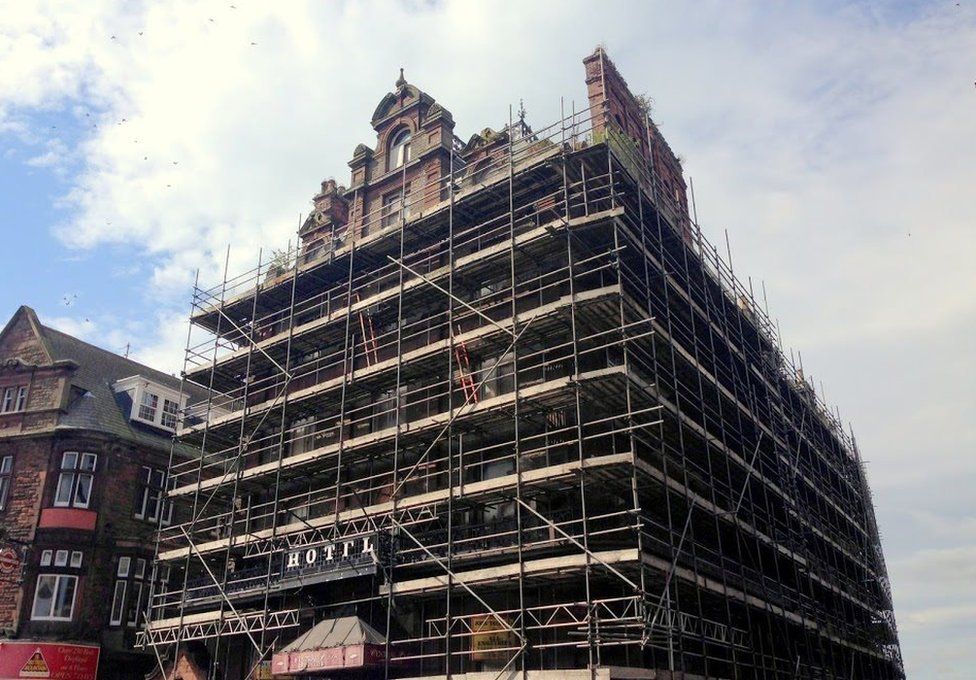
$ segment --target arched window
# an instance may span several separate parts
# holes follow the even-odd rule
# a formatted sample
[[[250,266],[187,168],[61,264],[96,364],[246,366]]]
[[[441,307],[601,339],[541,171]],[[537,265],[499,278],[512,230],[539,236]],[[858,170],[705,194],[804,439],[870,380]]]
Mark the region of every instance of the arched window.
[[[472,184],[478,184],[483,183],[489,174],[490,166],[490,159],[483,159],[482,161],[478,162],[474,169],[471,179]]]
[[[411,134],[409,129],[403,129],[394,136],[390,146],[388,161],[388,169],[392,170],[400,167],[411,160]]]

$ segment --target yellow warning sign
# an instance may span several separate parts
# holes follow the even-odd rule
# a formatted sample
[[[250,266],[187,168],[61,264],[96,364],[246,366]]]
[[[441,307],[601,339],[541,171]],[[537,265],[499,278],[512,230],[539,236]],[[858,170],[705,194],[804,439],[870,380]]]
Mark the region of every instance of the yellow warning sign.
[[[22,678],[50,678],[50,670],[48,665],[41,652],[40,648],[37,648],[27,661],[21,670],[19,676]]]

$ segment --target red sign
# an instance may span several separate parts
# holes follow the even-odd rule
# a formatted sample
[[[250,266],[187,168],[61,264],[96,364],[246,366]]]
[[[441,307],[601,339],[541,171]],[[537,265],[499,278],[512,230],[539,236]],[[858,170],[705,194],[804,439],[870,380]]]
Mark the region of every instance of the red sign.
[[[16,551],[13,549],[8,547],[0,550],[0,571],[7,573],[12,573],[19,567],[20,561]]]
[[[0,680],[17,680],[37,678],[46,678],[52,680],[96,680],[100,650],[99,646],[21,641],[0,641]]]
[[[273,655],[271,670],[274,675],[353,668],[362,668],[381,664],[385,658],[384,646],[372,644],[361,644],[302,651],[277,653]]]

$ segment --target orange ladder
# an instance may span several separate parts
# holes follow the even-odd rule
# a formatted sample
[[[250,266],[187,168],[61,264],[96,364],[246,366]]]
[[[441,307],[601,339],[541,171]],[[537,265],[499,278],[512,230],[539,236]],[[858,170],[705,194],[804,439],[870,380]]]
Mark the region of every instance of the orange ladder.
[[[470,358],[465,343],[461,341],[455,344],[455,355],[458,366],[459,380],[461,386],[464,392],[466,400],[474,403],[478,403],[478,399],[477,386],[472,375],[470,363]],[[460,328],[458,325],[456,333],[460,334]]]
[[[376,339],[372,316],[363,310],[360,310],[359,317],[367,366],[369,366],[378,361],[378,344]],[[360,300],[358,292],[353,294],[353,299],[357,304]]]

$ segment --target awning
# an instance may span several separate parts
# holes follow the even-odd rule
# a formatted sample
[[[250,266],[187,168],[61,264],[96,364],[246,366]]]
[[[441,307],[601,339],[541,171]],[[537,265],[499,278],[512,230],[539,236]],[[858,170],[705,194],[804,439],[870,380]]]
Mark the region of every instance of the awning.
[[[322,620],[274,655],[272,659],[272,673],[281,675],[297,673],[345,669],[354,669],[381,664],[385,658],[386,638],[358,616]]]

